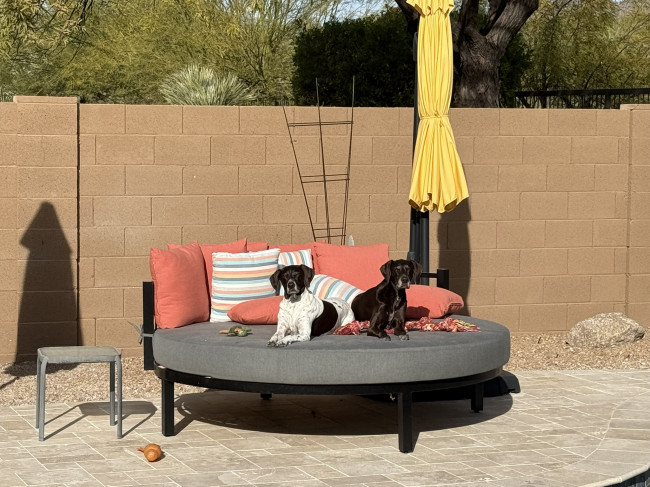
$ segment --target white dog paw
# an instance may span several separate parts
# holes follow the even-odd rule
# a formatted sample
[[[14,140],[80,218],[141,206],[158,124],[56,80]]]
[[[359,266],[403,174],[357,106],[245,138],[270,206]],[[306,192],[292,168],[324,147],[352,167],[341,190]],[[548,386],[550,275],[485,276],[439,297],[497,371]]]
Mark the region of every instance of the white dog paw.
[[[400,335],[399,338],[400,340],[404,340],[405,341],[409,340],[409,335],[407,334],[403,334],[405,335]]]

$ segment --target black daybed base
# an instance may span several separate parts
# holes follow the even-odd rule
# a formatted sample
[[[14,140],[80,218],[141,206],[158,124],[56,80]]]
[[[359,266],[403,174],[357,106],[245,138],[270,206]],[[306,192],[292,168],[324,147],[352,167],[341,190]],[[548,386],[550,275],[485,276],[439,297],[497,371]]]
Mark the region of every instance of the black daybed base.
[[[251,336],[244,338],[227,338],[217,332],[222,328],[229,328],[233,323],[202,323],[176,329],[156,329],[154,321],[154,295],[152,282],[143,282],[143,321],[144,364],[145,370],[154,370],[161,383],[162,434],[171,437],[175,434],[174,410],[174,382],[213,389],[260,393],[266,400],[273,394],[356,395],[392,394],[397,396],[399,451],[406,453],[413,451],[414,443],[412,416],[412,393],[472,386],[471,409],[476,412],[482,411],[484,383],[498,376],[509,357],[510,347],[509,331],[501,325],[477,319],[482,331],[477,333],[411,333],[412,340],[387,342],[363,336],[325,336],[282,349],[268,348],[264,345],[276,327],[267,325],[255,326]],[[373,383],[365,377],[360,365],[369,353],[381,357],[381,363],[388,361],[386,371],[377,375],[388,382]],[[439,373],[440,365],[464,354],[469,360],[460,360],[452,367],[459,375],[449,377]],[[262,366],[227,367],[238,357],[251,357],[252,353]],[[425,365],[424,370],[392,371],[405,361],[405,357]],[[205,360],[195,359],[202,354],[223,359],[222,366],[206,369]],[[337,376],[335,368],[348,357],[360,360],[346,367],[345,377]],[[308,364],[323,363],[309,377]],[[405,374],[414,381],[400,381],[400,374]],[[288,369],[295,370],[295,377],[282,373]],[[447,285],[444,271],[438,283]],[[207,370],[218,370],[219,377]],[[346,373],[350,367],[358,373]],[[282,377],[287,383],[275,382]]]

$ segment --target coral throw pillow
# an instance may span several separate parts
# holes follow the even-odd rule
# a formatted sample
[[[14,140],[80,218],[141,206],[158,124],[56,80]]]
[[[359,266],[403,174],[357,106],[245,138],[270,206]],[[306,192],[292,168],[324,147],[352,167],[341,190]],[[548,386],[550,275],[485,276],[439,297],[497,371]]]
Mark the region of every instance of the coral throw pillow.
[[[246,251],[247,242],[245,238],[240,240],[227,243],[213,244],[200,244],[201,251],[203,255],[205,270],[205,277],[207,284],[208,299],[210,297],[212,289],[211,277],[212,275],[212,253],[217,252],[242,253]],[[178,245],[168,244],[168,249],[171,249],[181,247]]]
[[[242,302],[231,308],[228,312],[229,319],[233,321],[248,325],[276,325],[280,304],[283,298],[282,296],[274,296],[270,297],[262,298]]]
[[[463,308],[464,302],[461,296],[453,292],[443,288],[420,285],[412,285],[406,291],[407,302],[406,317],[409,319],[419,319],[423,317],[438,318],[457,312]]]
[[[316,242],[314,246],[316,255],[315,264],[315,273],[324,274],[343,280],[364,291],[380,283],[384,278],[379,268],[389,260],[389,244],[380,244],[360,246],[345,246]]]
[[[212,285],[210,322],[229,321],[228,311],[238,303],[258,298],[275,296],[275,291],[271,285],[269,278],[278,268],[279,249],[271,249],[257,252],[237,253],[218,252],[213,254]]]
[[[161,328],[174,328],[184,326],[192,323],[206,321],[209,317],[210,304],[205,275],[205,270],[203,258],[198,241],[186,245],[167,250],[151,248],[150,253],[150,269],[154,285],[155,309],[154,309],[156,325]]]

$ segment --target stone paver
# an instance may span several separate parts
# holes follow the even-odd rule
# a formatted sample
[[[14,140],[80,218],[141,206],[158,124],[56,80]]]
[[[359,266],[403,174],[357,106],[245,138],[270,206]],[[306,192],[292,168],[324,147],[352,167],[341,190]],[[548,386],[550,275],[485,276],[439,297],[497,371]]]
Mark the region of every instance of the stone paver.
[[[157,399],[124,398],[123,440],[116,439],[114,427],[108,425],[108,403],[46,405],[47,439],[39,443],[32,406],[0,407],[0,486],[17,486],[200,486],[243,485],[252,486],[340,486],[363,485],[374,487],[465,486],[496,485],[500,487],[539,486],[567,487],[615,485],[650,469],[650,370],[594,370],[586,371],[537,371],[517,372],[522,393],[485,399],[485,409],[479,415],[470,411],[469,400],[415,402],[413,406],[417,442],[413,454],[401,454],[397,447],[396,403],[355,396],[276,396],[265,402],[257,394],[211,391],[182,395],[176,399],[176,437],[162,437]],[[151,442],[160,444],[165,454],[157,463],[147,463],[137,448]]]

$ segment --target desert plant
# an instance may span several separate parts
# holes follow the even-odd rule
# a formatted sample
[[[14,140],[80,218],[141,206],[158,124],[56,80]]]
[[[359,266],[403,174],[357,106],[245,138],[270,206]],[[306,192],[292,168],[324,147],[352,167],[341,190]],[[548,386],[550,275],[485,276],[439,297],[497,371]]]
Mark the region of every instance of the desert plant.
[[[232,73],[217,73],[211,68],[194,65],[190,65],[168,76],[160,87],[160,91],[166,102],[170,104],[187,105],[247,105],[253,103],[257,97],[256,93]]]

